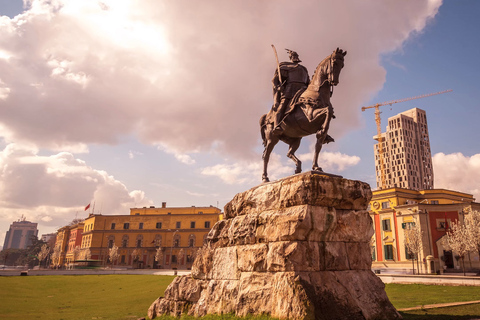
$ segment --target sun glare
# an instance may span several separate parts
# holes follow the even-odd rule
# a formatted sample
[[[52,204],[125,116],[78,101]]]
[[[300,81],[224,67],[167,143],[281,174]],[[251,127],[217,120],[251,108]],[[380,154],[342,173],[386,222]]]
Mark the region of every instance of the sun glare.
[[[141,20],[133,14],[134,10],[138,3],[128,0],[103,1],[101,2],[88,0],[86,1],[78,1],[68,1],[62,9],[62,13],[66,14],[79,21],[94,34],[101,37],[106,41],[111,43],[121,48],[142,50],[146,53],[159,54],[165,55],[168,50],[168,45],[163,27],[153,20],[145,20],[145,17]]]

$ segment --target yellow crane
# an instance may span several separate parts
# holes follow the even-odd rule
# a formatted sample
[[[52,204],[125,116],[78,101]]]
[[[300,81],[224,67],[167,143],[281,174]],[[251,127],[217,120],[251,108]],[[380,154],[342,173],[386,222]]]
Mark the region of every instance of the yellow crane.
[[[378,151],[380,163],[380,178],[381,184],[379,185],[379,189],[384,188],[386,184],[385,181],[385,169],[384,157],[383,152],[384,154],[384,148],[383,144],[384,140],[381,134],[381,120],[380,113],[381,113],[379,109],[381,106],[390,105],[411,100],[418,99],[440,94],[441,94],[453,91],[450,89],[442,91],[439,92],[426,94],[418,96],[396,100],[380,103],[366,107],[362,107],[361,110],[364,111],[368,109],[375,108],[375,120],[377,128],[377,134],[376,139],[378,142],[379,147]]]

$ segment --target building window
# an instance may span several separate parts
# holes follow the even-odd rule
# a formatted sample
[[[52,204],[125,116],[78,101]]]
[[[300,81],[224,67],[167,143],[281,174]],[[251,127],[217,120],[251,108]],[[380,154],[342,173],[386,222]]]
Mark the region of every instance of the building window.
[[[414,253],[408,250],[407,246],[405,246],[405,256],[407,260],[411,260],[416,258]]]
[[[190,225],[190,228],[193,229],[194,229],[196,224],[195,225],[195,221],[192,221]]]
[[[163,228],[162,227],[162,222],[157,222],[156,224],[156,228],[159,229]]]
[[[181,222],[176,222],[176,228],[179,229],[181,228]]]
[[[112,239],[111,238],[108,242],[108,248],[112,248],[114,244],[114,240]]]
[[[413,229],[411,228],[415,227],[415,222],[405,222],[403,223],[402,224],[402,229]]]
[[[382,209],[386,209],[390,208],[390,202],[386,201],[388,202],[382,202]]]
[[[386,260],[393,260],[393,245],[384,245],[384,249],[385,257]]]
[[[439,204],[439,201],[437,200],[431,200],[431,204]]]
[[[111,229],[114,230],[115,228],[116,223],[115,225],[115,223],[111,223]]]
[[[124,264],[125,262],[125,255],[122,255],[121,258],[121,263]]]
[[[209,229],[210,227],[210,221],[205,221],[205,228]]]
[[[144,223],[142,222],[140,222],[139,225],[139,229],[143,229],[143,227]]]
[[[175,247],[179,247],[180,241],[180,240],[177,236],[174,240],[173,246]]]
[[[195,245],[195,236],[196,235],[192,234],[189,236],[188,243],[189,247],[194,247]]]
[[[390,219],[386,219],[382,220],[382,230],[385,231],[391,231]]]
[[[136,247],[139,248],[141,248],[142,244],[142,240],[141,239],[137,239],[137,243]]]
[[[177,263],[177,256],[176,255],[172,255],[172,263]]]
[[[123,229],[124,228],[125,229],[129,229],[129,223],[124,223]]]
[[[128,236],[124,236],[122,239],[122,247],[125,248],[128,246]]]

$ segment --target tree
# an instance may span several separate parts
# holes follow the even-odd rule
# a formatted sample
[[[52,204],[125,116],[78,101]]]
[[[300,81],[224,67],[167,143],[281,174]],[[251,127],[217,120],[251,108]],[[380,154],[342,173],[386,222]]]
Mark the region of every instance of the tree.
[[[140,258],[140,251],[138,249],[134,249],[131,255],[132,257],[132,259],[133,263],[137,262]]]
[[[91,252],[90,248],[88,248],[84,250],[83,253],[83,259],[85,260],[89,260],[91,257]]]
[[[116,262],[119,256],[118,247],[115,245],[113,245],[111,249],[110,247],[108,254],[108,257],[112,265]]]
[[[183,259],[185,254],[184,255],[184,250],[182,249],[181,248],[178,254],[178,260],[180,264],[182,260]]]
[[[420,229],[419,225],[416,223],[414,224],[408,224],[406,229],[404,229],[405,239],[405,245],[410,256],[412,256],[412,264],[415,257],[417,261],[417,275],[419,272],[419,254],[423,251],[424,247],[422,241],[423,233]],[[412,271],[415,273],[415,270]]]
[[[50,252],[50,246],[49,248],[47,244],[43,244],[45,245],[42,245],[41,249],[37,256],[39,261],[39,266],[41,266],[41,262],[47,258],[49,256]]]
[[[155,260],[157,263],[161,263],[159,262],[163,261],[163,251],[161,247],[158,247],[156,251],[155,258]]]
[[[462,225],[458,222],[452,222],[450,228],[447,232],[442,241],[443,246],[447,249],[456,252],[462,261],[462,266],[464,275],[465,277],[465,266],[464,259],[466,254],[475,249],[470,241],[466,226]]]
[[[75,246],[75,247],[72,253],[73,257],[73,262],[75,262],[79,257],[80,259],[80,256],[81,250],[79,246]]]
[[[472,249],[473,250],[477,252],[480,258],[480,212],[475,210],[476,211],[472,211],[465,215],[465,225],[467,236],[470,242]]]
[[[61,251],[60,245],[58,245],[54,247],[53,252],[51,256],[52,263],[56,268],[58,267],[60,263]]]

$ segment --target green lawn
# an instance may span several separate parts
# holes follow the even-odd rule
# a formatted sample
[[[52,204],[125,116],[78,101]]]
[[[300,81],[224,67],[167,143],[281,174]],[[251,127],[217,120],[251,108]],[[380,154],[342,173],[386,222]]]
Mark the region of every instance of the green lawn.
[[[150,305],[158,296],[162,295],[166,287],[172,280],[173,276],[135,275],[90,275],[86,276],[50,276],[0,277],[0,319],[33,319],[66,320],[98,319],[135,320],[141,317],[146,317],[147,310]],[[438,303],[480,300],[480,287],[409,285],[387,284],[386,289],[387,294],[396,308],[404,308]],[[407,320],[413,319],[442,320],[452,319],[465,320],[480,318],[480,304],[465,306],[401,312],[402,316]],[[223,316],[208,316],[203,320],[236,319],[228,314]],[[250,317],[256,320],[268,320],[268,317]]]
[[[387,284],[385,289],[390,300],[394,306],[398,309],[413,307],[417,306],[444,303],[480,300],[480,287],[456,286],[437,286],[431,285],[411,284],[407,285],[399,284]]]
[[[153,301],[164,293],[165,289],[174,277],[170,276],[138,275],[88,275],[86,276],[38,276],[16,277],[0,277],[0,319],[48,319],[55,320],[108,319],[136,319],[146,315],[148,308]]]

